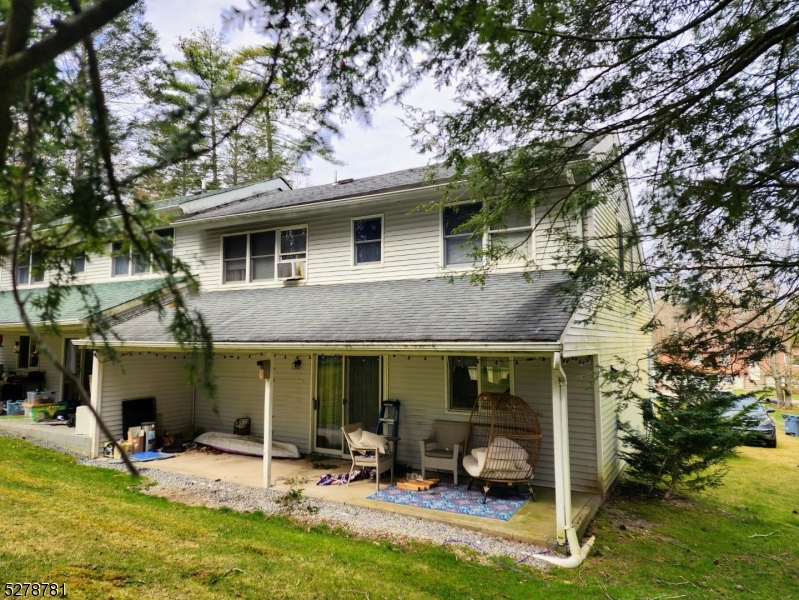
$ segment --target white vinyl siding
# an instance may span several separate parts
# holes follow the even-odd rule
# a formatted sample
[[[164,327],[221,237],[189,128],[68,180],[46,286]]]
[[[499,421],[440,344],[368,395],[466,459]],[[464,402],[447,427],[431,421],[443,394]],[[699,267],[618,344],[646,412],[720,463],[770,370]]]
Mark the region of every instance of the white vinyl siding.
[[[652,337],[641,330],[651,315],[651,306],[646,298],[641,297],[642,302],[632,302],[624,298],[620,291],[594,317],[593,322],[586,324],[577,324],[588,316],[584,312],[578,311],[561,337],[564,355],[593,354],[597,356],[598,364],[607,369],[612,365],[619,364],[619,358],[627,361],[632,367],[641,369],[641,379],[638,384],[638,391],[644,394],[647,383],[647,358],[652,346]],[[601,399],[601,422],[597,430],[601,432],[599,451],[602,456],[602,465],[600,469],[601,487],[606,490],[620,473],[624,463],[617,456],[620,449],[618,423],[619,418],[640,425],[640,416],[634,406],[627,407],[621,414],[617,413],[617,402],[604,390]],[[589,242],[615,259],[618,255],[616,236],[618,222],[625,229],[631,227],[632,220],[624,189],[617,188],[606,190],[612,200],[593,209],[589,215],[587,231]],[[633,254],[635,265],[641,262],[640,249],[635,247]]]
[[[560,200],[565,192],[554,194],[550,202],[545,202],[535,207],[535,260],[537,265],[544,269],[565,268],[564,258],[566,256],[561,238],[563,234],[578,237],[584,235],[583,224],[584,219],[567,216],[563,214],[562,204]]]
[[[297,355],[278,355],[274,358],[273,417],[273,436],[275,440],[292,443],[298,446],[301,452],[306,453],[310,451],[309,442],[311,407],[311,381],[313,360],[306,355],[300,356],[301,362],[300,369],[292,369],[292,364]]]
[[[186,379],[184,367],[187,361],[178,356],[177,361],[172,357],[165,358],[151,354],[123,356],[121,366],[108,361],[103,366],[104,376],[102,385],[101,408],[101,415],[113,435],[118,439],[127,435],[122,429],[122,400],[150,397],[156,397],[156,410],[159,436],[165,431],[178,433],[191,428],[191,418],[193,389],[185,383]],[[101,432],[101,444],[107,441]]]
[[[195,412],[195,426],[209,431],[233,433],[233,422],[240,417],[250,417],[252,435],[262,436],[264,432],[264,407],[265,381],[259,379],[257,361],[264,358],[247,355],[227,355],[228,359],[217,355],[214,360],[214,372],[217,388],[217,397],[213,400],[205,390],[198,386],[197,390]]]

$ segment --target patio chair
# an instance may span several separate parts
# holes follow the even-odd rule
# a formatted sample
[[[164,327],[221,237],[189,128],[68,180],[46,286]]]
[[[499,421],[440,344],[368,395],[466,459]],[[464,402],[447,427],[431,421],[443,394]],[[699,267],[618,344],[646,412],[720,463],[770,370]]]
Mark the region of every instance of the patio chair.
[[[385,453],[380,452],[381,448],[375,438],[379,440],[381,436],[368,432],[363,431],[362,423],[354,423],[341,428],[343,434],[348,446],[352,460],[352,464],[347,484],[348,486],[356,466],[363,467],[374,467],[376,472],[375,477],[377,490],[379,490],[379,482],[381,474],[387,470],[391,470],[391,484],[394,479],[394,453],[393,448],[383,448]]]
[[[421,469],[422,478],[424,478],[426,469],[452,471],[454,475],[454,484],[458,486],[459,454],[464,450],[469,430],[469,423],[441,420],[434,420],[432,424],[432,431],[426,439],[420,441]]]
[[[467,445],[470,452],[463,458],[463,467],[472,478],[469,488],[475,480],[482,481],[484,494],[483,499],[484,504],[492,483],[519,484],[527,485],[534,501],[535,496],[532,484],[533,475],[539,459],[542,441],[541,427],[535,411],[521,398],[505,393],[483,392],[476,401],[470,419],[469,437]]]

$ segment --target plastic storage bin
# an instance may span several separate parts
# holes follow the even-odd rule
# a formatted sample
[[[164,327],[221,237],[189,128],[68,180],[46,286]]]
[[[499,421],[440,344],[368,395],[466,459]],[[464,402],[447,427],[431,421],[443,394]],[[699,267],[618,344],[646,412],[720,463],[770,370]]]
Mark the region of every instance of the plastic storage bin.
[[[799,437],[799,415],[791,415],[783,413],[782,415],[785,422],[785,434],[792,436]]]
[[[20,416],[24,415],[23,401],[6,401],[6,414],[10,416]]]

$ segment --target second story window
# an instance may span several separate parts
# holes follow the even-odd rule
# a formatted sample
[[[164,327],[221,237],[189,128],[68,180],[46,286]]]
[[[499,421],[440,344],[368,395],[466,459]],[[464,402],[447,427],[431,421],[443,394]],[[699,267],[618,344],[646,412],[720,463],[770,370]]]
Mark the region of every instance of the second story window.
[[[151,273],[153,269],[151,258],[150,256],[141,254],[134,246],[124,250],[124,244],[120,242],[114,242],[112,245],[112,276],[125,276]],[[160,246],[162,251],[170,257],[173,255],[174,247],[173,241],[174,237],[174,229],[170,228],[153,231],[157,242]]]
[[[617,221],[617,247],[619,271],[622,272],[626,271],[631,272],[634,270],[634,251],[633,246],[630,240],[628,240],[621,223]]]
[[[44,271],[37,266],[37,262],[31,252],[21,256],[17,265],[17,285],[24,285],[40,283],[44,282]]]
[[[119,242],[112,242],[112,276],[127,276],[130,272],[130,250],[123,250],[123,245]]]
[[[382,216],[365,218],[353,220],[354,265],[374,263],[380,263],[382,259]]]
[[[444,267],[473,265],[475,259],[468,255],[474,251],[474,246],[482,247],[482,238],[476,237],[473,230],[461,227],[481,210],[481,203],[444,207],[443,216],[444,258]]]
[[[251,280],[272,280],[275,276],[275,254],[276,250],[275,237],[275,231],[270,231],[258,233],[250,234],[250,252],[251,256],[250,260]]]
[[[303,227],[281,230],[274,230],[227,236],[223,237],[223,283],[262,281],[270,281],[275,279],[276,262],[297,259],[305,259],[307,255],[307,229]]]
[[[280,230],[280,260],[283,261],[295,259],[305,259],[307,255],[307,228],[297,228],[297,229]]]
[[[74,273],[79,274],[77,273],[82,273],[85,271],[86,261],[86,254],[81,254],[81,255],[74,257],[71,262],[71,266]]]
[[[513,253],[506,256],[508,260],[528,259],[532,257],[533,237],[532,217],[530,212],[517,209],[510,212],[505,219],[504,225],[490,230],[489,236],[491,244],[500,244]]]
[[[223,239],[224,283],[231,282],[246,281],[247,263],[247,252],[248,234],[224,237]]]

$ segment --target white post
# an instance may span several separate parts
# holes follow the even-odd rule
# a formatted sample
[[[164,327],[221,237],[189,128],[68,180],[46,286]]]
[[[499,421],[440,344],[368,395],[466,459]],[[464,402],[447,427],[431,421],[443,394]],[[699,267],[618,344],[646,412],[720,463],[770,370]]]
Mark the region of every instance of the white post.
[[[103,381],[103,375],[104,363],[99,360],[97,351],[93,353],[90,391],[91,404],[97,414],[101,416],[101,396]],[[101,431],[98,423],[96,419],[92,418],[89,427],[91,441],[92,457],[97,458],[100,454],[100,435]],[[81,351],[78,347],[75,352]]]
[[[264,407],[264,440],[263,463],[263,487],[267,488],[271,487],[272,438],[273,434],[272,429],[273,395],[274,367],[274,356],[268,353],[267,358],[269,367],[264,369],[265,384]]]
[[[557,537],[560,543],[566,542],[566,531],[571,528],[572,521],[569,441],[568,418],[567,385],[566,377],[561,365],[561,356],[559,352],[553,352],[552,379],[553,423],[554,457],[555,465],[556,511]]]

